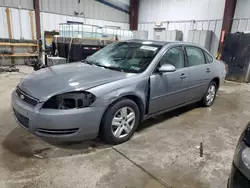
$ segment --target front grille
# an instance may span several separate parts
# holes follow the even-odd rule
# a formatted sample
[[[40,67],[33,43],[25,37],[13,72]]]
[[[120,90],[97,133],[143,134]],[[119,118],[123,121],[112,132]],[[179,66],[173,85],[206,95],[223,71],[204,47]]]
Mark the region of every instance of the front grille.
[[[23,126],[28,129],[29,127],[29,119],[25,117],[19,113],[15,110],[14,109],[14,114],[19,123]]]
[[[38,130],[40,133],[54,135],[63,135],[74,134],[77,130],[78,132],[79,128],[65,129],[46,129],[38,128]]]
[[[24,92],[18,87],[17,86],[16,92],[20,99],[21,99],[29,104],[33,106],[36,106],[38,102],[38,99],[36,99],[28,95]]]

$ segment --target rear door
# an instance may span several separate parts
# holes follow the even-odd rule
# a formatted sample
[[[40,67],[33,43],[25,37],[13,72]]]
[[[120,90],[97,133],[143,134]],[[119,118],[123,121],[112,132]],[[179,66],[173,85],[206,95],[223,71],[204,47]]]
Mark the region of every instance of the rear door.
[[[206,53],[202,49],[195,46],[185,46],[185,48],[189,69],[189,88],[188,92],[189,92],[188,96],[188,100],[191,101],[199,99],[203,97],[207,89],[209,83],[212,79],[212,72],[214,67],[210,66],[210,62],[207,60],[210,58],[205,56],[210,54],[204,54]],[[211,62],[211,57],[210,60]]]
[[[149,110],[149,114],[151,114],[182,104],[186,102],[186,96],[188,88],[188,82],[189,76],[188,78],[189,71],[186,65],[184,55],[184,51],[182,46],[176,46],[167,50],[159,62],[159,66],[165,64],[171,64],[176,67],[176,71],[172,72],[161,73],[155,72],[150,76],[150,97]]]

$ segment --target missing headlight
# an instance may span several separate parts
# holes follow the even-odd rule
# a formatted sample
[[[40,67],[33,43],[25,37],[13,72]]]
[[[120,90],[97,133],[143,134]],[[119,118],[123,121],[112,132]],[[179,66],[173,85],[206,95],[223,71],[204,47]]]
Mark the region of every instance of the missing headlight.
[[[88,92],[70,92],[72,93],[68,93],[57,95],[49,99],[43,106],[43,108],[56,109],[63,109],[61,110],[67,109],[82,108],[90,106],[95,100],[96,98],[94,95]]]

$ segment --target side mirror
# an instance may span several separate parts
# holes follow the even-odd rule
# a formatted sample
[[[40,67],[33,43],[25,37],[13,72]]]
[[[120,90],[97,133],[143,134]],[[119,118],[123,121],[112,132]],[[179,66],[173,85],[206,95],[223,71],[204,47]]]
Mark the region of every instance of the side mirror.
[[[158,70],[158,72],[162,73],[167,72],[172,72],[176,71],[176,69],[173,65],[169,64],[163,64]]]

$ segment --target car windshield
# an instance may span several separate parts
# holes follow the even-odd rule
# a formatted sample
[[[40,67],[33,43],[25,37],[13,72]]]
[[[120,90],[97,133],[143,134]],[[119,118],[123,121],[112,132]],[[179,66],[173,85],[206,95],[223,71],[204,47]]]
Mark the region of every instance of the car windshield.
[[[139,73],[143,72],[149,65],[161,48],[162,47],[158,45],[148,44],[146,45],[142,43],[130,42],[116,42],[100,50],[86,59],[86,63],[95,65],[110,69],[124,72]]]

